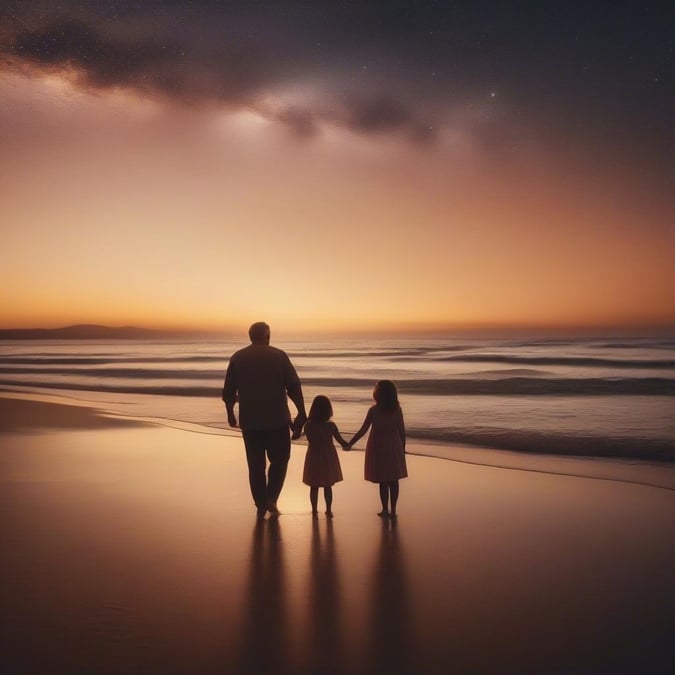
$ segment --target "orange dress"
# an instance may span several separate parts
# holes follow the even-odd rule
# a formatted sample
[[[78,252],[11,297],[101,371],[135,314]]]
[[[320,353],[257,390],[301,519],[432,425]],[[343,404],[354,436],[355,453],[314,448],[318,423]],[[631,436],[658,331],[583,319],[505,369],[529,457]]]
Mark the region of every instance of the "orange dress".
[[[332,422],[320,422],[309,420],[305,426],[305,432],[308,442],[308,446],[305,459],[303,474],[303,482],[312,487],[329,487],[343,479],[338,456],[333,440],[333,433],[337,426]]]
[[[372,424],[366,447],[365,458],[365,480],[378,483],[394,481],[408,476],[402,435],[404,427],[402,412],[400,406],[393,410],[386,410],[373,406],[370,410]]]

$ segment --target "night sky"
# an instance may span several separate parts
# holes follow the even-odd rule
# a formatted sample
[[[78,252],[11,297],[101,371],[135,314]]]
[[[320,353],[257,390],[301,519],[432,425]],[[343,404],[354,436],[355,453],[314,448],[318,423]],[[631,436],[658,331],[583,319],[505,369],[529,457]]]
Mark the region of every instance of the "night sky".
[[[667,3],[605,2],[39,2],[30,2],[1,2],[0,114],[5,212],[1,260],[19,297],[4,299],[3,325],[58,325],[72,321],[131,322],[159,325],[221,326],[263,316],[309,326],[513,326],[675,326],[675,274],[670,261],[675,251],[674,20]],[[174,285],[177,264],[184,281],[178,294]],[[118,280],[130,274],[139,293]],[[45,285],[57,271],[63,286]],[[235,280],[244,290],[228,301]],[[330,288],[331,306],[321,306]]]

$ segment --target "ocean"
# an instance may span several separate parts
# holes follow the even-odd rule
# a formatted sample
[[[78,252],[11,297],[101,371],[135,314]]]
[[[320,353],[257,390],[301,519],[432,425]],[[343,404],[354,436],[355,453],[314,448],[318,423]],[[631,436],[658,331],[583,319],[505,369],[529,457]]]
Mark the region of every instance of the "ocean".
[[[437,338],[348,339],[279,342],[274,344],[288,352],[301,378],[308,408],[315,394],[326,394],[333,402],[334,420],[347,437],[358,429],[372,400],[373,385],[381,378],[396,382],[407,425],[409,452],[444,456],[444,448],[493,449],[518,453],[615,458],[649,462],[672,462],[675,458],[675,339],[550,339],[501,340]],[[51,340],[0,342],[0,385],[1,389],[57,395],[95,403],[100,407],[125,415],[198,425],[229,433],[220,394],[229,355],[247,341]]]

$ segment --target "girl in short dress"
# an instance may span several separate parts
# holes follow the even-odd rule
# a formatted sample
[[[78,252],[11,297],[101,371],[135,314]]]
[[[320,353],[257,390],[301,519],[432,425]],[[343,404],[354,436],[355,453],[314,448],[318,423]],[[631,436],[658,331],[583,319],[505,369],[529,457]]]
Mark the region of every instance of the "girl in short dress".
[[[350,450],[355,443],[373,426],[366,444],[364,476],[366,480],[378,483],[382,508],[378,516],[396,518],[396,510],[399,493],[399,479],[408,477],[405,453],[405,428],[402,410],[398,401],[396,386],[390,380],[382,380],[376,384],[373,394],[375,404],[369,409],[362,426],[350,441],[346,449]]]
[[[303,482],[310,487],[310,500],[312,508],[312,516],[317,517],[318,489],[323,486],[326,506],[326,517],[333,518],[332,507],[333,496],[332,491],[332,485],[343,480],[341,469],[336,449],[333,443],[333,437],[344,447],[348,444],[341,436],[335,423],[330,420],[333,414],[331,402],[326,396],[318,395],[313,401],[304,430],[308,443],[303,472]]]

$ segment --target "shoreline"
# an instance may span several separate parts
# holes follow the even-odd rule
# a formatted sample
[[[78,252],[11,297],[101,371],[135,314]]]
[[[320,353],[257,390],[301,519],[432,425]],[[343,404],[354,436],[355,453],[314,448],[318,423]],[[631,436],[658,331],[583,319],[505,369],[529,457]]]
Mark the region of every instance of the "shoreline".
[[[675,463],[615,457],[600,457],[581,455],[560,455],[426,441],[422,442],[415,438],[408,440],[408,450],[407,454],[474,466],[516,471],[531,472],[597,480],[605,480],[675,491]],[[86,410],[97,419],[97,424],[102,428],[116,422],[121,425],[153,425],[226,438],[241,439],[241,433],[227,428],[215,427],[166,418],[132,415],[106,409],[105,401],[99,402],[63,395],[7,390],[0,387],[0,404],[7,400],[32,402]],[[56,411],[49,419],[54,419],[55,428],[67,427],[72,414],[66,414],[66,421],[58,419]],[[4,430],[6,414],[0,411],[0,432]],[[294,441],[292,445],[298,451],[306,447],[306,443]],[[363,446],[352,449],[354,454],[363,453]],[[43,417],[39,425],[46,426]]]
[[[312,520],[307,488],[301,482],[304,448],[294,445],[280,505],[282,516],[257,522],[249,491],[241,438],[128,420],[83,406],[72,406],[60,427],[50,426],[64,408],[22,400],[18,407],[26,407],[23,430],[1,432],[0,505],[5,515],[0,530],[0,571],[5,582],[0,620],[0,668],[13,673],[45,672],[68,675],[145,673],[160,675],[267,672],[306,673],[543,673],[665,673],[675,654],[668,627],[675,595],[672,573],[675,551],[670,543],[675,501],[668,492],[638,485],[467,464],[409,455],[410,478],[402,480],[398,521],[377,519],[377,487],[363,480],[363,454],[340,453],[345,480],[334,487],[334,518]]]
[[[556,421],[551,419],[549,428],[512,427],[491,429],[489,425],[479,430],[474,424],[466,428],[419,428],[409,424],[408,439],[411,447],[425,449],[419,453],[446,459],[449,455],[438,448],[453,450],[459,448],[480,452],[485,451],[502,453],[502,460],[510,453],[521,455],[618,460],[647,463],[658,462],[666,466],[675,466],[675,441],[671,440],[672,431],[661,430],[661,437],[648,434],[633,437],[630,429],[623,435],[616,429],[603,436],[580,430],[571,433],[555,431]],[[230,431],[224,424],[224,415],[219,418],[202,403],[220,401],[215,388],[212,396],[191,396],[181,403],[183,414],[176,418],[176,401],[182,397],[167,393],[167,388],[151,388],[153,392],[135,393],[104,385],[97,389],[84,385],[62,387],[57,382],[42,387],[5,381],[0,382],[0,392],[23,393],[42,400],[61,399],[96,403],[129,417],[146,418],[144,414],[131,414],[123,408],[130,406],[141,409],[145,406],[153,410],[151,418],[164,420],[168,423],[193,424],[219,430],[226,435]],[[666,403],[656,396],[654,405],[671,405],[669,398]],[[158,410],[164,410],[167,414],[158,416]]]

